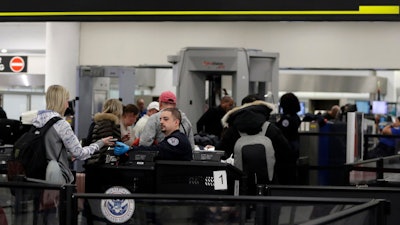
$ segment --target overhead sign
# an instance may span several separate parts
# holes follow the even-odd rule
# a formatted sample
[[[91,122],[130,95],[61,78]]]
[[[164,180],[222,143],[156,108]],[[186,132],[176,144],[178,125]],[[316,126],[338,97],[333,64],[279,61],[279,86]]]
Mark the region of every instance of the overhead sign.
[[[14,72],[19,73],[17,72],[22,72],[25,68],[25,60],[22,58],[18,56],[11,58],[9,65],[11,70]]]
[[[38,5],[36,1],[26,0],[19,0],[17,5],[14,0],[3,0],[0,9],[0,21],[42,21],[46,20],[75,21],[159,21],[167,20],[178,21],[232,21],[236,20],[259,21],[305,20],[362,21],[400,21],[399,0],[203,0],[199,1],[177,0],[156,0],[136,1],[114,0],[111,5],[109,0],[58,1],[44,0]]]
[[[0,56],[0,74],[1,72],[6,73],[16,73],[27,72],[27,56]]]

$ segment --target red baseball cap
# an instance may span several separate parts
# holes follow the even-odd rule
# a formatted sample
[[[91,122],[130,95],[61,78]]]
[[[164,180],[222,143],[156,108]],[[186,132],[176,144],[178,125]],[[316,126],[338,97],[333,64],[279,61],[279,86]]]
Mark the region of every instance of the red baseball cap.
[[[163,91],[159,97],[159,101],[161,102],[173,104],[176,104],[176,96],[173,92],[169,91],[164,91],[164,93]]]

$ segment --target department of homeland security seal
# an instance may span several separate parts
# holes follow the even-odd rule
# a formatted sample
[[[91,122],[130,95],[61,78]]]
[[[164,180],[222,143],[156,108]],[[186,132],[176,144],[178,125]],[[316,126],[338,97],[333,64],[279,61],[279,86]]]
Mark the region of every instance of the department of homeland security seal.
[[[102,200],[101,201],[101,209],[102,213],[107,220],[114,223],[123,223],[129,220],[132,216],[134,212],[135,206],[134,200],[132,199],[104,199]],[[115,186],[110,188],[104,193],[109,194],[130,194],[129,190],[123,187],[117,186]]]

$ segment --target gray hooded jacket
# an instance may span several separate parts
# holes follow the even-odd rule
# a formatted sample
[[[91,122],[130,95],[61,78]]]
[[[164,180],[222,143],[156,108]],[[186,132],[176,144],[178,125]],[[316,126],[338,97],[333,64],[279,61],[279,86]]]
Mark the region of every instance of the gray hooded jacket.
[[[58,156],[60,155],[58,163],[61,169],[62,174],[65,180],[65,183],[72,183],[74,179],[71,171],[69,168],[68,153],[70,153],[72,157],[80,160],[84,160],[90,157],[94,152],[99,150],[104,144],[101,140],[86,147],[82,147],[78,139],[74,133],[70,125],[66,120],[63,119],[58,121],[50,128],[46,134],[45,138],[47,158],[49,160],[57,160]],[[57,116],[60,117],[62,116],[58,113],[50,110],[40,110],[37,115],[32,121],[34,126],[40,128],[44,126],[50,119]]]

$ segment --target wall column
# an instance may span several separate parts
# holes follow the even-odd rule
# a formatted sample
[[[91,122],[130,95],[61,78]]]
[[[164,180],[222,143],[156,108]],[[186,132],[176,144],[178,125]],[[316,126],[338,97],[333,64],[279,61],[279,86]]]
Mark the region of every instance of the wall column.
[[[70,99],[75,98],[77,86],[77,67],[79,64],[80,36],[80,22],[46,22],[46,49],[45,72],[45,91],[50,85],[59,84],[65,87],[70,93]]]

